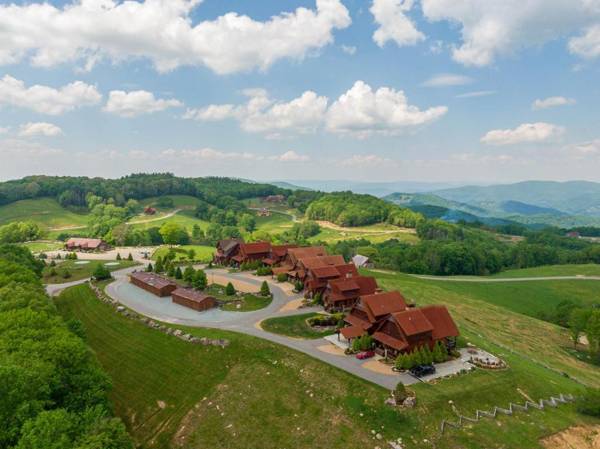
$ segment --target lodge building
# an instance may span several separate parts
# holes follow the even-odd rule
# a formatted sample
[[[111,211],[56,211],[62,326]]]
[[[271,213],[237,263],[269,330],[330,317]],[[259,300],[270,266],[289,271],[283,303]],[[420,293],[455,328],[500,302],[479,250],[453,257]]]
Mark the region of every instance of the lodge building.
[[[65,244],[65,249],[69,251],[80,251],[84,252],[105,251],[110,249],[110,245],[104,241],[100,239],[88,238],[69,238]]]

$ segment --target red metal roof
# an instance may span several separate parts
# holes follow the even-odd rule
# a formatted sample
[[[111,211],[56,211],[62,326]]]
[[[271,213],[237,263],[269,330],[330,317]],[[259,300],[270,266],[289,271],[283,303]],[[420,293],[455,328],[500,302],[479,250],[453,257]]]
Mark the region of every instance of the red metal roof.
[[[325,266],[313,268],[309,271],[317,278],[332,278],[339,277],[340,273],[335,266]]]
[[[341,265],[345,264],[345,261],[341,255],[333,255],[331,256],[327,256],[309,257],[300,259],[299,262],[304,268],[308,270],[319,267],[330,266]]]
[[[362,303],[370,310],[374,317],[378,317],[389,314],[404,311],[407,307],[406,302],[403,296],[397,291],[391,292],[379,293],[363,296],[361,298]]]
[[[101,239],[85,238],[69,238],[65,244],[69,247],[78,247],[86,249],[94,249],[99,247],[103,242]]]
[[[359,337],[365,334],[367,332],[362,327],[356,326],[348,326],[350,327],[345,327],[340,330],[341,334],[347,339]]]
[[[437,340],[449,337],[455,337],[459,335],[459,331],[454,321],[445,306],[441,305],[431,305],[419,308],[433,326],[433,339]]]
[[[248,255],[253,254],[260,254],[269,253],[271,250],[271,242],[255,242],[251,243],[240,243],[240,251]]]
[[[391,314],[393,318],[401,328],[405,335],[411,336],[428,332],[433,331],[434,327],[422,311],[422,309],[407,309],[405,311]]]

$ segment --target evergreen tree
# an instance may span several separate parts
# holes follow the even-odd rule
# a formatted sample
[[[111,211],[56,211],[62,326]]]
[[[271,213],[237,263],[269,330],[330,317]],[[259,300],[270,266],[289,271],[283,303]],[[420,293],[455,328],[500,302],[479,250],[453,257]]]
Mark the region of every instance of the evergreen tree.
[[[121,260],[121,256],[120,253],[117,253],[116,260],[119,261]]]
[[[160,273],[164,271],[164,268],[162,258],[158,257],[156,261],[155,267],[155,271],[156,273]]]
[[[421,365],[424,363],[422,357],[421,353],[418,348],[414,350],[413,349],[412,355],[414,363],[413,366]]]
[[[271,294],[270,289],[267,282],[265,281],[264,280],[261,286],[260,293],[263,296],[268,296]]]
[[[406,354],[402,353],[400,353],[397,357],[395,361],[395,368],[402,370],[406,369]]]
[[[225,290],[225,294],[228,296],[232,296],[236,294],[236,290],[231,282],[228,282],[228,283]]]
[[[129,253],[128,258],[126,258],[130,261],[133,261],[133,258],[132,253]]]
[[[404,358],[405,364],[405,369],[409,370],[415,366],[416,365],[415,360],[414,353],[410,352],[412,353],[405,353],[405,360]]]
[[[146,269],[146,272],[153,272],[154,268],[152,264],[150,263],[149,263]]]
[[[190,265],[188,265],[184,270],[183,277],[184,281],[185,281],[191,284],[193,281],[195,276],[195,272],[194,268]]]
[[[442,362],[444,362],[448,360],[448,349],[445,343],[445,342],[440,341],[439,343],[440,345],[440,350],[442,357]]]
[[[433,361],[436,363],[440,363],[444,361],[444,359],[440,345],[441,345],[441,341],[439,341],[435,343],[434,348],[432,353]]]
[[[182,279],[183,275],[183,274],[180,267],[178,266],[175,271],[175,278],[178,279]]]
[[[207,286],[207,277],[204,271],[202,270],[197,270],[195,273],[193,281],[193,287],[198,290],[204,290]]]
[[[94,270],[92,276],[94,279],[99,281],[102,280],[109,279],[112,277],[110,271],[103,263],[99,263]]]
[[[167,274],[169,277],[174,277],[175,275],[175,268],[174,264],[170,263],[169,263],[168,267]]]

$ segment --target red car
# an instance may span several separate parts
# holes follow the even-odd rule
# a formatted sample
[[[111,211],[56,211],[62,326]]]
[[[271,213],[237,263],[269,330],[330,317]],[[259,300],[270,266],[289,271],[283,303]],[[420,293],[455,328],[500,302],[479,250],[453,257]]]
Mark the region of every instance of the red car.
[[[375,354],[375,352],[370,350],[368,351],[366,351],[358,353],[356,356],[357,359],[362,360],[370,358],[374,356]]]

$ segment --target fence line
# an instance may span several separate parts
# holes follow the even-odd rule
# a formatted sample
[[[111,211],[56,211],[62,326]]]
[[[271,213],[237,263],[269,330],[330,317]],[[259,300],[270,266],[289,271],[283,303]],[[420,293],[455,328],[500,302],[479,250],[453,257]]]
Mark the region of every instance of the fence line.
[[[487,411],[477,410],[474,418],[458,414],[457,415],[459,419],[455,422],[443,419],[440,426],[440,433],[443,434],[447,426],[457,429],[461,427],[464,421],[476,423],[482,418],[496,418],[497,414],[500,413],[507,415],[512,415],[516,411],[528,411],[531,407],[541,411],[547,406],[556,407],[561,404],[572,402],[575,398],[570,394],[565,395],[560,394],[558,398],[551,396],[549,400],[541,399],[537,403],[527,400],[524,405],[522,405],[510,402],[508,409],[495,406],[492,411]]]

